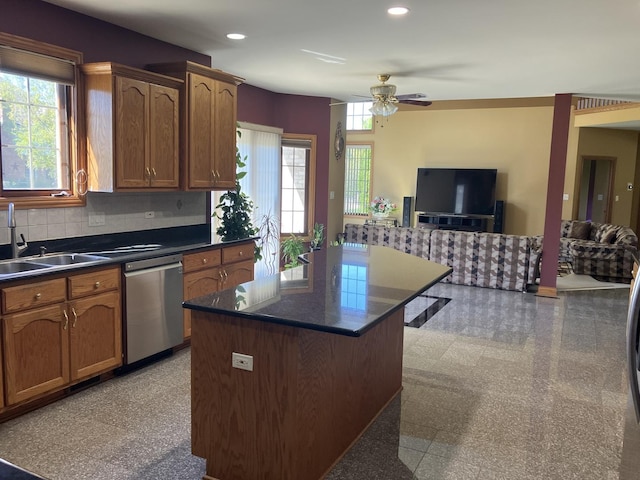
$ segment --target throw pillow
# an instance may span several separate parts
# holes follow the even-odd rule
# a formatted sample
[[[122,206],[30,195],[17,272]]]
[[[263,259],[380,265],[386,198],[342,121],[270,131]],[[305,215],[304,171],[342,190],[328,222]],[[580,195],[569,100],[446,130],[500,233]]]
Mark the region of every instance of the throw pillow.
[[[603,228],[601,239],[601,243],[610,244],[615,242],[619,227],[618,225],[608,225]]]
[[[591,226],[590,222],[582,221],[574,221],[572,224],[571,229],[568,236],[571,238],[581,239],[584,240],[588,240],[590,232]]]

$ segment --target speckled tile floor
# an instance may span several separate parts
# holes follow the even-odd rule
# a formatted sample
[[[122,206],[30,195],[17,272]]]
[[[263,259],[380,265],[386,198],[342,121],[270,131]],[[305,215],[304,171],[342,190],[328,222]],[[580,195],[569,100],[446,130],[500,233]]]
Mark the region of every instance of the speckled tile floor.
[[[404,389],[328,476],[325,480],[498,480],[566,480],[640,480],[640,466],[619,468],[624,453],[625,417],[627,406],[624,342],[628,290],[569,292],[556,299],[538,298],[531,294],[440,284],[429,290],[429,294],[453,299],[421,328],[405,327]],[[189,372],[190,358],[188,349],[176,355],[0,425],[0,457],[53,480],[98,479],[200,479],[204,473],[204,461],[190,454]],[[640,459],[640,452],[625,455]]]

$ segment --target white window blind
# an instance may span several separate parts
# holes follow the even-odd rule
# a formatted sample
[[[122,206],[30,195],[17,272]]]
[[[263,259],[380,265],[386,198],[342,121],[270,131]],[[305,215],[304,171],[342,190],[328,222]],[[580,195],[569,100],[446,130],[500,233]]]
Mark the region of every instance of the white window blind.
[[[253,220],[254,226],[259,227],[264,224],[266,215],[275,218],[274,226],[279,227],[280,191],[280,160],[281,130],[273,128],[241,122],[239,130],[241,135],[237,140],[237,147],[246,164],[243,170],[247,172],[246,176],[240,180],[242,191],[247,194],[254,203]],[[257,279],[277,272],[279,263],[279,230],[273,234],[277,241],[269,245],[263,245],[263,259],[256,263],[254,272]],[[212,209],[218,204],[219,197],[224,192],[215,192],[212,196]],[[217,225],[213,227],[215,233]]]
[[[345,169],[344,212],[345,215],[368,215],[370,198],[372,158],[372,150],[371,145],[347,145],[345,152]]]

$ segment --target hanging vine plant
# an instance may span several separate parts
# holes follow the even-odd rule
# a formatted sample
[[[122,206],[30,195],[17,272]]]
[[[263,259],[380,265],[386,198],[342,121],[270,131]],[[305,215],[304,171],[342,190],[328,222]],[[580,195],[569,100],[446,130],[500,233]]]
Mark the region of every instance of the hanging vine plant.
[[[236,186],[234,190],[229,190],[220,196],[220,201],[211,215],[221,221],[216,231],[223,241],[239,240],[253,237],[258,233],[258,229],[252,224],[252,214],[254,207],[253,202],[248,195],[241,190],[240,180],[246,176],[247,172],[238,170],[246,167],[246,157],[242,157],[238,148],[236,146]],[[254,252],[254,258],[256,262],[261,259],[261,247],[256,244]],[[238,138],[241,136],[241,132],[237,131]]]

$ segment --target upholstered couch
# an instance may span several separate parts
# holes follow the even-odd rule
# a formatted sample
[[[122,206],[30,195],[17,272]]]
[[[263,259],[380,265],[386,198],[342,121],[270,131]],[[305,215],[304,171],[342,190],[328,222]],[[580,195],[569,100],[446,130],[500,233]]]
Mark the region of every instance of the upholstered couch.
[[[406,228],[349,224],[345,225],[345,242],[360,243],[386,246],[452,267],[453,271],[443,282],[508,290],[525,291],[528,285],[535,283],[538,272],[538,264],[541,252],[541,246],[538,237],[446,230],[434,230],[423,228]]]
[[[571,262],[574,273],[590,275],[605,281],[630,282],[632,278],[632,268],[638,245],[638,238],[631,228],[625,226],[573,220],[562,220],[561,225],[560,252],[560,259]]]

